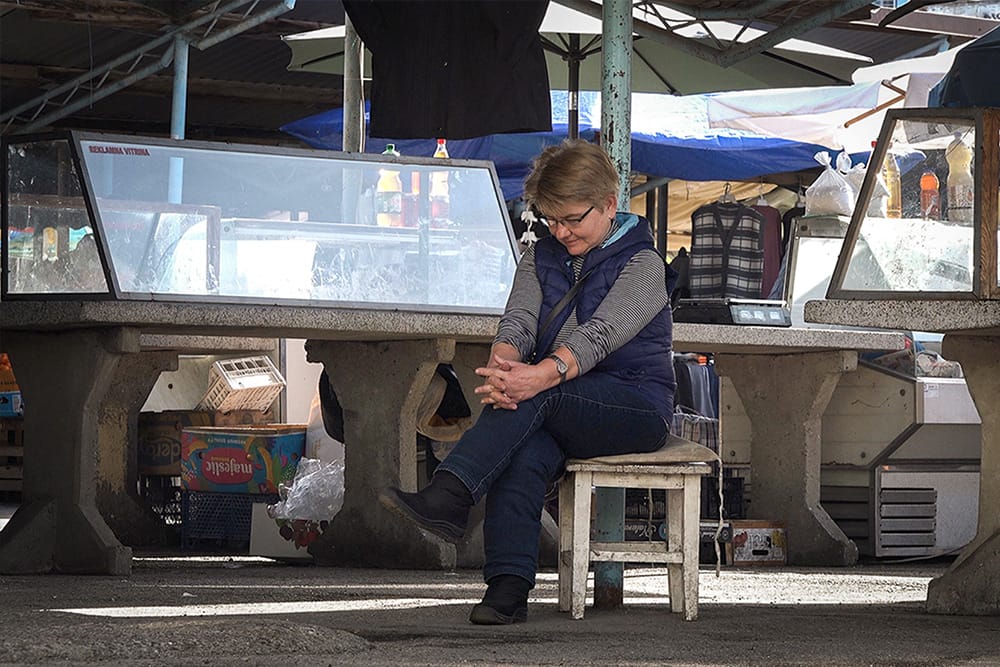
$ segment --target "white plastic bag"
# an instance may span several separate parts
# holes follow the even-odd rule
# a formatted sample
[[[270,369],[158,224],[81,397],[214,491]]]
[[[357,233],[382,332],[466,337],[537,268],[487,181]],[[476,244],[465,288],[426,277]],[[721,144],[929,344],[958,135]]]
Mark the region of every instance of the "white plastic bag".
[[[814,158],[825,167],[822,173],[806,191],[805,215],[838,215],[851,216],[853,209],[856,195],[851,185],[831,164],[830,154],[824,150],[815,154]]]
[[[852,161],[850,155],[845,151],[840,152],[837,156],[836,163],[836,168],[838,172],[846,177],[852,168]]]
[[[869,199],[867,213],[868,217],[886,217],[888,192],[882,179],[880,174],[877,173]],[[865,163],[858,163],[853,166],[845,177],[855,190],[856,196],[860,196],[860,191],[867,171]]]
[[[312,400],[306,435],[305,454],[298,464],[294,478],[290,484],[279,484],[279,502],[268,506],[268,513],[272,518],[319,521],[330,521],[343,507],[345,483],[344,458],[344,444],[328,435],[323,422],[318,390]]]
[[[316,521],[329,521],[342,509],[344,498],[344,464],[340,461],[325,463],[316,459],[302,458],[299,462],[295,476],[290,485],[280,484],[278,489],[281,500],[274,504],[268,506],[268,514],[274,519],[296,519]]]

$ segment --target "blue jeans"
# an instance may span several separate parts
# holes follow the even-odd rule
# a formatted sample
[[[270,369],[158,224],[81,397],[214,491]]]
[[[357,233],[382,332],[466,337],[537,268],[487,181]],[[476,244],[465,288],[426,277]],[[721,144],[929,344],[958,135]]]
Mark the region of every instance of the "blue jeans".
[[[652,404],[631,388],[607,380],[599,375],[584,375],[545,391],[519,404],[515,411],[485,407],[475,425],[466,432],[437,470],[449,472],[463,481],[476,502],[486,496],[486,508],[484,524],[485,562],[483,575],[486,581],[500,574],[516,575],[534,584],[537,568],[542,509],[547,488],[562,474],[565,459],[653,451],[663,445],[668,433],[668,425]]]

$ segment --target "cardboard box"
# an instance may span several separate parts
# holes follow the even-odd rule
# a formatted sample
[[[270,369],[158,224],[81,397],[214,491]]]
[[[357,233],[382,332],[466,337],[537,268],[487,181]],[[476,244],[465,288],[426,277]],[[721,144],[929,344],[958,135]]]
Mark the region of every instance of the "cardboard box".
[[[179,475],[181,468],[181,435],[184,428],[208,426],[214,425],[212,413],[200,411],[166,411],[156,413],[148,412],[138,414],[138,449],[137,456],[139,473],[143,475]]]
[[[787,556],[785,527],[783,522],[756,520],[731,520],[732,534],[731,542],[727,544],[727,560],[734,565],[785,565]]]
[[[186,428],[182,431],[181,446],[181,480],[183,488],[190,491],[261,494],[276,494],[280,482],[290,482],[294,477],[297,466],[304,453],[306,425],[271,424],[255,426]]]
[[[22,417],[24,408],[20,391],[7,391],[5,392],[0,392],[0,417]]]
[[[252,510],[249,555],[268,557],[282,560],[311,561],[312,557],[308,550],[308,545],[322,533],[327,522],[270,518],[267,512],[267,505],[263,503],[254,503]]]
[[[213,426],[231,426],[262,425],[270,423],[274,420],[272,409],[266,410],[235,410],[228,412],[214,411],[211,424]]]

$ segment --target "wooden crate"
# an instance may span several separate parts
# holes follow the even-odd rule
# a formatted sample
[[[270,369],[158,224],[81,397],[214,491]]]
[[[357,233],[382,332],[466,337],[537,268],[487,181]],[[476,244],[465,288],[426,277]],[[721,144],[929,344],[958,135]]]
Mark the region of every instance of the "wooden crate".
[[[23,419],[0,419],[0,500],[20,500],[20,495],[22,490],[24,441]]]

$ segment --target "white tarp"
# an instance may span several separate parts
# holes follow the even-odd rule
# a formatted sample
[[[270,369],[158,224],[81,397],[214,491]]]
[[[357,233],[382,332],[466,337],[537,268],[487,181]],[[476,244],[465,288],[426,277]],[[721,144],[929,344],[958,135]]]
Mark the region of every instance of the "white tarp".
[[[929,90],[948,72],[960,46],[932,56],[907,59],[859,68],[853,75],[854,85],[775,90],[764,93],[750,91],[710,95],[708,104],[710,126],[745,130],[764,135],[844,148],[851,153],[866,152],[879,134],[885,110],[896,107],[927,107]]]

